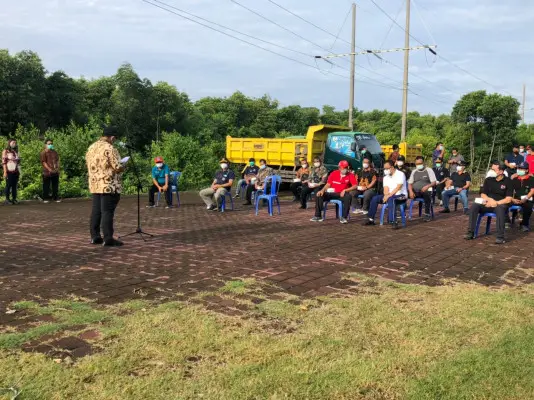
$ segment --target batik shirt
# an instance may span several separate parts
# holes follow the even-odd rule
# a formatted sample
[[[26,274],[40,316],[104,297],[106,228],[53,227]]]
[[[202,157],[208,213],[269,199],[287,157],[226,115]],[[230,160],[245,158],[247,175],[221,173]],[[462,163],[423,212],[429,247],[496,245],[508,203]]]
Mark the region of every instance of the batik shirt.
[[[121,175],[118,171],[122,166],[120,162],[120,156],[117,150],[107,141],[102,138],[90,146],[86,154],[86,160],[89,178],[89,188],[91,193],[98,194],[120,194],[122,189]]]

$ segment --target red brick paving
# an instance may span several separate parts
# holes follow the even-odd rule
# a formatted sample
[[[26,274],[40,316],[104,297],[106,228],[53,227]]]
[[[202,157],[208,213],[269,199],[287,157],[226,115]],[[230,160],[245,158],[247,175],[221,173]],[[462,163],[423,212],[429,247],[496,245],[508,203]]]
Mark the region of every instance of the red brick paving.
[[[156,299],[181,294],[180,299],[185,299],[198,292],[219,288],[227,280],[250,277],[276,284],[292,294],[314,296],[349,286],[342,273],[353,272],[382,277],[405,283],[436,285],[447,279],[478,282],[485,285],[495,285],[529,283],[534,282],[534,234],[525,237],[514,229],[507,232],[508,243],[502,246],[493,245],[494,235],[468,242],[462,239],[468,219],[459,212],[440,216],[433,222],[409,221],[406,229],[394,231],[387,227],[362,227],[363,217],[353,217],[348,225],[340,225],[330,210],[324,223],[309,223],[313,210],[300,211],[294,203],[282,200],[282,214],[269,217],[265,209],[256,217],[252,209],[241,206],[238,200],[235,210],[223,214],[207,212],[195,193],[182,194],[182,207],[175,209],[142,209],[143,228],[156,236],[144,242],[136,237],[126,238],[124,248],[105,248],[89,245],[88,222],[91,203],[87,200],[70,200],[60,204],[25,203],[19,206],[1,206],[0,214],[3,225],[0,240],[0,322],[8,322],[16,318],[3,312],[10,302],[22,300],[63,298],[68,295],[82,296],[103,303],[112,303],[134,298]],[[120,202],[116,218],[117,234],[126,234],[136,228],[136,198],[125,198]]]

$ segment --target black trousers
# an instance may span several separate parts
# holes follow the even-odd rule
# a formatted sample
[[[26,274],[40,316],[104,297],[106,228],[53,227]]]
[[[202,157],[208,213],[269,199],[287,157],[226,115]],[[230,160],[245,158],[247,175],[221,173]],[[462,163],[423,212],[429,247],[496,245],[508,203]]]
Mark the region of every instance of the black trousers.
[[[432,193],[428,191],[422,192],[415,192],[414,190],[415,198],[423,198],[424,200],[425,214],[430,214],[430,208],[432,200]]]
[[[114,229],[113,225],[114,221],[114,216],[116,208],[120,200],[120,194],[92,194],[93,197],[92,202],[92,210],[90,224],[90,232],[93,239],[101,237],[100,229],[102,228],[104,240],[108,241],[113,239]]]
[[[376,195],[376,192],[374,188],[373,188],[363,191],[355,190],[352,203],[356,208],[360,208],[365,211],[369,210],[370,203],[372,198]],[[361,203],[360,204],[358,196],[363,195],[363,199],[361,199]]]
[[[443,192],[445,187],[445,183],[441,183],[441,184],[436,185],[436,193],[437,197],[441,202],[442,198],[442,192]]]
[[[486,207],[482,205],[477,203],[473,203],[469,211],[469,232],[474,234],[477,220],[479,214],[488,213],[496,213],[496,220],[497,238],[504,239],[505,225],[506,218],[508,214],[509,205],[499,205],[494,208],[490,207]],[[482,220],[481,225],[485,222]]]
[[[153,184],[149,191],[149,203],[152,207],[155,204],[154,199],[155,194],[159,192],[157,186]],[[172,192],[170,187],[168,187],[167,191],[163,193],[165,197],[167,205],[170,206],[172,205]]]
[[[322,213],[324,208],[324,202],[330,200],[341,200],[343,203],[343,210],[342,217],[346,218],[349,214],[352,200],[352,196],[351,193],[345,193],[344,197],[340,197],[340,193],[330,193],[326,192],[323,196],[316,196],[316,204],[315,217],[322,217]]]
[[[246,189],[246,200],[247,202],[251,202],[251,198],[252,194],[256,189],[254,184],[249,184]],[[265,188],[263,193],[265,194],[269,194],[270,192],[270,186],[266,188]]]
[[[19,174],[17,173],[9,173],[8,171],[7,175],[5,192],[6,200],[10,200],[10,193],[11,195],[11,200],[13,201],[17,200],[17,191],[19,178]]]
[[[48,200],[52,198],[54,200],[58,200],[59,177],[59,175],[53,175],[49,176],[43,176],[43,198],[44,200]],[[50,196],[50,188],[52,188],[52,197],[51,197]]]
[[[303,186],[302,182],[292,182],[290,186],[290,190],[292,191],[293,195],[296,199],[299,199],[299,188],[303,187]]]
[[[324,186],[324,183],[319,186],[312,188],[309,187],[308,184],[303,184],[302,187],[300,201],[302,207],[306,207],[307,205],[307,200],[308,196],[312,193],[316,193],[321,190]]]

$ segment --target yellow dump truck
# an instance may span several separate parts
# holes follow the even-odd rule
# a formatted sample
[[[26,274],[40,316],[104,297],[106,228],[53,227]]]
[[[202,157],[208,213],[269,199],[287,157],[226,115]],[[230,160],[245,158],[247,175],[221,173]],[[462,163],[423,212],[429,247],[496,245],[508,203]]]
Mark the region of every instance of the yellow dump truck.
[[[413,145],[409,145],[405,142],[399,143],[399,153],[405,157],[407,164],[415,164],[415,158],[422,155],[422,144]],[[383,151],[386,161],[393,152],[393,145],[381,145],[382,153]]]
[[[282,178],[284,182],[291,182],[295,176],[301,158],[305,158],[311,164],[315,156],[321,157],[324,161],[325,166],[330,170],[335,170],[340,159],[347,160],[354,170],[361,168],[362,157],[359,148],[364,145],[373,156],[374,165],[381,168],[383,157],[382,150],[374,135],[361,132],[353,132],[347,127],[331,125],[316,125],[309,127],[306,136],[297,136],[285,138],[234,138],[227,135],[226,144],[226,155],[229,161],[236,164],[246,164],[250,158],[255,158],[257,162],[261,159],[265,159],[270,167],[274,168]]]

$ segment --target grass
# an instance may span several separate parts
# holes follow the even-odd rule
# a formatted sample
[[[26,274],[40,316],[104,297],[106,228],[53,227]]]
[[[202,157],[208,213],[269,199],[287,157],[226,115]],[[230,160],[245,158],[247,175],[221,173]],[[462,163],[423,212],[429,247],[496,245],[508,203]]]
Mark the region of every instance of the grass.
[[[480,286],[463,284],[432,288],[416,286],[389,284],[375,280],[363,282],[361,295],[349,298],[325,298],[298,303],[286,300],[267,300],[252,307],[248,318],[234,317],[211,313],[199,306],[173,302],[155,306],[145,302],[131,302],[105,310],[94,310],[90,304],[54,302],[50,306],[62,322],[82,311],[90,325],[107,315],[102,332],[103,351],[79,360],[71,367],[55,363],[44,355],[23,353],[11,346],[0,351],[0,387],[18,386],[23,391],[17,399],[229,399],[233,400],[266,399],[523,399],[534,398],[534,288],[491,290]],[[221,291],[227,296],[259,291],[252,281],[242,285],[234,282]],[[114,312],[127,309],[128,314],[117,316]]]

